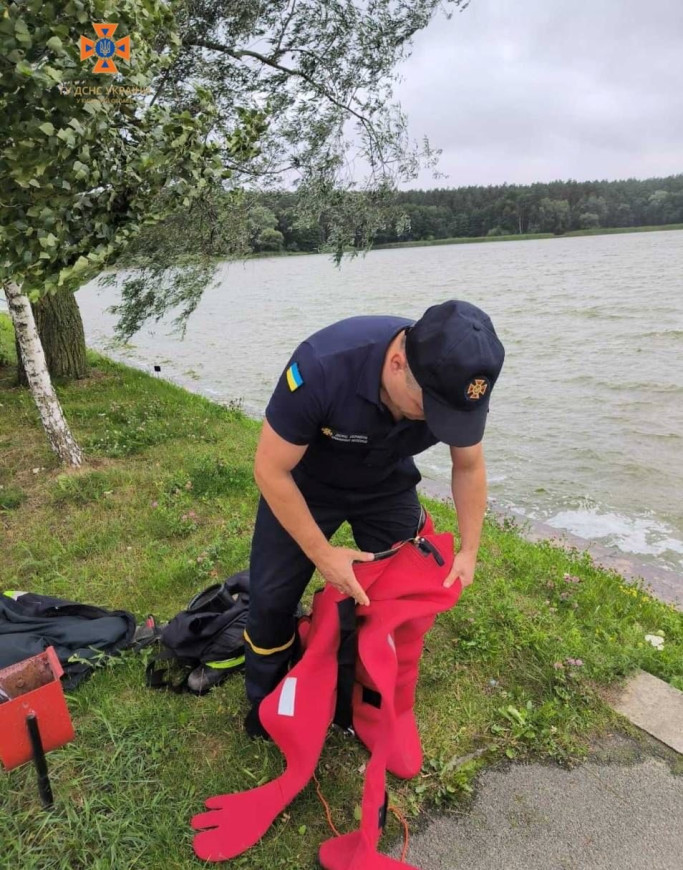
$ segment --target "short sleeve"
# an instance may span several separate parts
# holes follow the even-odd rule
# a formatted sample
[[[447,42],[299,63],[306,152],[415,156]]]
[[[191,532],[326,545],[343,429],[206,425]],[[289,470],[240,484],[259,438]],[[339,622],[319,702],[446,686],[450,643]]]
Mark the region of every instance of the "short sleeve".
[[[322,366],[311,345],[304,341],[297,349],[291,358],[281,376],[266,409],[265,416],[271,426],[277,434],[290,443],[303,446],[312,442],[323,424],[325,417],[325,380]]]

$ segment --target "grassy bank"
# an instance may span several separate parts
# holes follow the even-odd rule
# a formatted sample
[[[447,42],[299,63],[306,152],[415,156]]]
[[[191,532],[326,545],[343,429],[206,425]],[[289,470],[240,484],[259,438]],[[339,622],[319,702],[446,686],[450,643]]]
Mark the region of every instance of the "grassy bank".
[[[197,589],[246,566],[257,494],[250,472],[258,425],[237,410],[221,407],[172,385],[90,353],[92,373],[87,381],[58,386],[59,396],[75,434],[90,459],[81,471],[60,470],[49,450],[29,394],[13,387],[13,346],[7,318],[0,318],[0,442],[0,535],[2,539],[2,588],[45,592],[166,619],[182,608]],[[513,526],[486,523],[477,580],[454,610],[441,616],[426,643],[417,710],[426,756],[422,775],[407,783],[389,778],[390,798],[411,820],[422,806],[454,807],[467,800],[478,767],[507,758],[542,757],[568,762],[582,755],[590,735],[615,726],[600,691],[640,666],[683,690],[683,615],[593,566],[585,556],[526,542]],[[0,774],[0,865],[28,870],[144,867],[148,870],[196,867],[188,822],[206,796],[249,788],[281,772],[280,755],[272,745],[247,740],[240,725],[246,708],[241,674],[206,698],[160,694],[144,688],[144,656],[126,653],[94,674],[92,679],[68,696],[78,738],[49,757],[56,806],[52,814],[41,813],[31,766]],[[309,786],[276,822],[261,844],[229,865],[263,870],[312,867],[318,843],[332,835],[314,789]],[[317,773],[337,827],[344,832],[355,828],[366,753],[358,743],[332,732]],[[451,510],[433,501],[428,505],[441,529],[452,528]],[[662,631],[665,648],[657,652],[643,637]],[[400,837],[399,824],[391,818],[386,839]]]

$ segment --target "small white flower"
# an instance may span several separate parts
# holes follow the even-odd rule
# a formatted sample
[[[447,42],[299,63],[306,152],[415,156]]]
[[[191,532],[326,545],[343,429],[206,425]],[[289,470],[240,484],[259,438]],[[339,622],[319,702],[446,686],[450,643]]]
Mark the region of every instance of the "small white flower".
[[[659,650],[663,649],[664,645],[664,638],[658,635],[651,635],[649,634],[645,636],[645,640],[649,642],[652,646]]]

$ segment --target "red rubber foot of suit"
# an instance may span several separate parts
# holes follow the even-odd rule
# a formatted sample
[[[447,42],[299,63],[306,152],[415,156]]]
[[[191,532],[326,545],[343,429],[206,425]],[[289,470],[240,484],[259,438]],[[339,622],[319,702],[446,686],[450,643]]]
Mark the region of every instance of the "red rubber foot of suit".
[[[319,861],[324,870],[390,870],[398,868],[405,870],[418,870],[410,865],[396,860],[375,851],[374,847],[368,842],[362,831],[354,832],[323,842],[319,850]]]

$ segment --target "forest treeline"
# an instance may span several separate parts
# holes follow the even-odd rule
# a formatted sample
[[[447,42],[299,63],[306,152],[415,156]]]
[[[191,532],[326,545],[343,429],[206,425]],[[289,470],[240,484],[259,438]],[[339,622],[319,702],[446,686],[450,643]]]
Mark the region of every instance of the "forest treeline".
[[[383,226],[373,234],[374,244],[429,241],[442,239],[547,233],[560,235],[569,231],[683,224],[683,173],[670,177],[613,181],[558,181],[525,185],[499,185],[400,191],[383,200]],[[332,223],[323,209],[315,218],[305,216],[298,210],[296,193],[272,191],[245,195],[237,199],[226,194],[225,200],[196,206],[193,214],[180,213],[142,236],[141,248],[149,248],[173,238],[174,249],[180,254],[202,249],[220,257],[264,252],[315,252],[327,249]],[[352,210],[353,193],[347,193]]]
[[[683,223],[683,174],[672,177],[616,181],[561,181],[520,185],[477,186],[403,191],[395,195],[399,210],[405,212],[373,236],[376,244],[461,237],[476,237],[515,234],[546,233],[560,234],[579,229],[631,227]],[[325,224],[296,228],[291,194],[263,195],[262,204],[270,210],[275,219],[270,228],[279,235],[269,233],[264,241],[276,244],[286,250],[317,250],[325,241]]]

